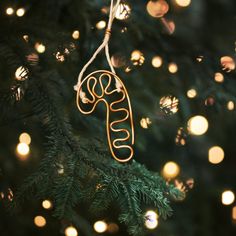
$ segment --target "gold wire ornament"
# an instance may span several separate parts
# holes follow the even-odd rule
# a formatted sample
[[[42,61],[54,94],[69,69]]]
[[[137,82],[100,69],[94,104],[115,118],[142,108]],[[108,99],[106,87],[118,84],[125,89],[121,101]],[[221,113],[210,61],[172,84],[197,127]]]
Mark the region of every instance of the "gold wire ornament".
[[[82,69],[79,75],[77,85],[73,86],[77,92],[76,103],[80,112],[87,115],[92,113],[100,102],[103,102],[106,106],[106,128],[109,147],[113,158],[119,162],[128,162],[133,156],[134,152],[133,148],[134,142],[134,130],[132,109],[128,93],[121,79],[116,74],[110,58],[108,45],[111,34],[111,30],[112,24],[121,1],[122,0],[117,0],[115,6],[113,6],[113,0],[111,0],[109,19],[104,39],[102,43]],[[95,71],[83,78],[83,75],[90,64],[94,61],[96,57],[104,48],[108,64],[109,64],[111,71],[105,70],[99,70]],[[114,120],[111,119],[115,115],[120,116]],[[126,151],[121,153],[121,150]],[[122,155],[127,155],[126,158]],[[128,149],[128,156],[127,154]]]
[[[129,161],[132,157],[134,152],[132,146],[134,143],[134,132],[133,119],[131,105],[128,93],[122,82],[118,76],[109,71],[103,70],[99,70],[93,72],[86,77],[80,85],[77,91],[77,105],[79,110],[84,114],[91,114],[95,109],[98,103],[103,102],[106,106],[107,109],[106,114],[106,126],[108,143],[112,154],[115,160],[121,162],[125,162]],[[128,157],[124,158],[120,158],[115,152],[120,149],[128,149],[129,153]],[[122,118],[117,120],[111,121],[111,114],[118,113],[122,114]],[[112,96],[116,94],[120,95],[118,99],[109,103],[106,98],[107,98]],[[131,132],[126,128],[119,128],[119,124],[128,122]],[[85,85],[87,87],[88,95],[83,94],[81,97],[80,92]],[[111,88],[113,83],[117,82],[117,81],[121,84],[121,88]],[[123,133],[122,137],[118,138],[112,138],[117,133]],[[128,108],[122,107],[125,102]],[[105,81],[106,85],[102,82]],[[126,144],[127,141],[130,144]]]

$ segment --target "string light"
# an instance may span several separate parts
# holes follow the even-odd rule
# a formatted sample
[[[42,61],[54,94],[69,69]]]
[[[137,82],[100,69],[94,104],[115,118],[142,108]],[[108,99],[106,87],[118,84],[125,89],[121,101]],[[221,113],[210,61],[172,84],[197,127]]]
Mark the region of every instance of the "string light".
[[[147,129],[148,129],[149,125],[152,123],[150,119],[148,118],[143,118],[140,120],[140,124],[142,128]]]
[[[180,6],[181,7],[186,7],[190,5],[191,4],[191,0],[175,0],[176,4]]]
[[[153,17],[159,18],[164,16],[168,11],[169,10],[169,6],[167,2],[164,0],[152,1],[150,0],[147,4],[146,8],[148,13]]]
[[[49,200],[44,200],[42,203],[42,207],[45,209],[51,209],[52,207],[52,202]]]
[[[130,6],[128,4],[122,3],[118,6],[118,7],[115,15],[116,19],[120,20],[124,20],[128,18],[130,16],[131,10]]]
[[[148,229],[152,229],[151,230],[156,228],[158,225],[158,215],[155,211],[151,210],[150,210],[146,212],[145,215],[146,220],[145,221],[145,225]]]
[[[31,143],[31,138],[29,134],[25,132],[23,133],[19,136],[19,141],[20,143],[24,143],[28,145]]]
[[[224,151],[221,147],[217,146],[214,146],[210,148],[208,152],[208,158],[209,162],[213,164],[217,164],[223,161],[224,157]]]
[[[167,95],[169,96],[164,96],[160,99],[159,106],[160,104],[160,108],[165,114],[169,114],[169,115],[177,113],[178,109],[179,102],[178,98],[175,97],[171,95]]]
[[[34,224],[38,227],[44,227],[46,224],[46,219],[42,216],[36,216],[34,219]]]
[[[179,175],[180,171],[180,168],[178,164],[174,162],[170,161],[171,162],[168,162],[164,165],[163,170],[162,172],[164,177],[167,178],[174,178]]]
[[[24,8],[20,8],[16,11],[16,15],[19,17],[20,17],[24,16],[25,12],[25,9]]]
[[[103,21],[99,21],[96,25],[96,28],[99,29],[104,29],[106,26],[106,22],[102,20]]]
[[[188,124],[188,131],[191,133],[189,134],[198,135],[203,135],[208,129],[208,122],[206,118],[202,116],[198,115],[199,116],[195,116],[189,119]]]
[[[232,209],[232,219],[235,220],[236,220],[236,207],[235,205]]]
[[[79,39],[80,36],[80,32],[78,30],[74,30],[76,31],[73,31],[72,36],[72,38],[76,40]]]
[[[175,73],[178,71],[178,67],[176,63],[170,63],[168,67],[169,72],[174,74]]]
[[[224,79],[224,77],[222,73],[217,72],[217,74],[216,72],[214,78],[216,82],[221,83],[223,83]]]
[[[20,81],[23,81],[27,79],[28,77],[29,70],[26,68],[22,66],[21,66],[17,68],[15,72],[15,78]]]
[[[152,62],[152,66],[156,68],[157,68],[161,67],[163,62],[161,57],[159,56],[155,56],[154,58],[153,56]]]
[[[28,154],[29,154],[30,150],[29,146],[25,143],[19,143],[17,146],[16,150],[19,155],[22,159],[25,159]]]
[[[11,7],[10,7],[6,9],[6,14],[8,15],[12,15],[14,13],[14,9]]]
[[[103,221],[98,221],[94,223],[94,230],[98,233],[104,233],[107,229],[107,223]]]
[[[144,56],[142,52],[138,50],[134,50],[131,54],[131,60],[135,66],[140,65],[140,66],[144,63],[145,59]]]
[[[230,205],[234,202],[235,198],[235,197],[234,193],[230,190],[225,191],[223,192],[221,197],[222,201],[222,204],[225,205]]]
[[[65,231],[65,235],[68,236],[77,236],[78,234],[77,229],[75,227],[71,226],[70,226],[66,228]]]
[[[235,69],[236,65],[235,66],[235,62],[233,58],[229,56],[225,56],[221,57],[220,61],[223,68],[224,71],[225,69],[225,71],[229,72]]]
[[[230,110],[234,110],[235,106],[234,102],[233,101],[229,101],[227,104],[227,109]]]
[[[36,43],[35,45],[35,49],[36,49],[38,53],[44,53],[46,49],[45,45],[44,45],[41,43]]]
[[[187,97],[191,98],[195,98],[197,95],[197,91],[194,89],[189,89],[187,92]]]
[[[107,229],[108,233],[112,233],[113,234],[118,232],[119,230],[119,226],[118,225],[114,223],[111,223],[109,224]]]

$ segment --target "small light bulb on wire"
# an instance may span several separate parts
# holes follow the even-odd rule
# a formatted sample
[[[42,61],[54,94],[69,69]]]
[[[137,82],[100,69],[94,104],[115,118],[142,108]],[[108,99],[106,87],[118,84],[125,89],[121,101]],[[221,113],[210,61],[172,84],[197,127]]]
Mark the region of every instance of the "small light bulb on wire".
[[[106,22],[102,20],[100,21],[96,24],[96,28],[100,30],[105,28],[106,26]]]
[[[77,229],[74,227],[72,226],[70,226],[66,228],[65,231],[65,236],[77,236],[78,234]]]
[[[6,9],[6,14],[8,15],[12,15],[14,13],[14,9],[11,7],[10,7]]]
[[[98,233],[104,233],[107,229],[107,223],[103,221],[98,221],[94,223],[94,230]]]
[[[152,66],[156,68],[157,68],[161,67],[163,62],[161,57],[159,56],[154,56],[152,59]]]
[[[224,191],[221,196],[223,206],[224,205],[230,205],[234,202],[235,198],[235,197],[234,193],[230,190],[226,190],[228,191]]]
[[[19,18],[20,17],[24,16],[25,12],[25,9],[23,8],[19,8],[18,10],[17,8],[16,14]]]
[[[146,212],[145,215],[145,224],[146,228],[150,229],[151,230],[155,229],[158,225],[158,215],[155,211],[151,210],[150,210]]]

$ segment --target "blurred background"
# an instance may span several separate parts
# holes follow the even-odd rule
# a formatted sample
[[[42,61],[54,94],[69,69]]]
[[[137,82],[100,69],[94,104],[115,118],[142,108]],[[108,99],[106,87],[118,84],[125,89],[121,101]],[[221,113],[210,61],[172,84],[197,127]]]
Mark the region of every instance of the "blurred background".
[[[235,202],[236,184],[236,151],[235,147],[236,117],[235,107],[236,97],[236,80],[235,63],[236,41],[236,2],[232,0],[159,0],[155,1],[139,0],[124,0],[121,4],[113,25],[110,49],[112,64],[128,89],[132,104],[135,124],[135,160],[146,165],[150,170],[158,172],[168,181],[186,193],[186,197],[181,201],[172,203],[173,216],[165,221],[157,219],[145,226],[149,229],[147,235],[172,236],[236,236],[236,206]],[[46,0],[42,1],[30,0],[2,0],[0,4],[0,91],[0,102],[6,93],[11,95],[8,104],[0,103],[0,236],[61,235],[73,236],[86,234],[78,228],[70,226],[70,222],[60,221],[53,217],[53,201],[35,198],[25,202],[20,212],[14,213],[9,212],[9,206],[14,198],[15,191],[22,186],[24,179],[36,170],[44,153],[44,140],[46,135],[36,115],[32,115],[32,108],[24,102],[24,94],[27,89],[28,71],[27,67],[60,85],[60,89],[55,91],[62,96],[64,108],[59,115],[68,116],[75,136],[91,137],[98,136],[106,140],[104,107],[100,107],[93,115],[85,116],[79,113],[75,104],[75,93],[73,88],[80,70],[103,40],[109,9],[110,0]],[[78,211],[82,222],[92,229],[95,235],[128,235],[124,226],[118,222],[116,206],[100,218],[90,215],[85,206],[78,206]],[[102,53],[89,69],[92,71],[108,67],[105,57]]]

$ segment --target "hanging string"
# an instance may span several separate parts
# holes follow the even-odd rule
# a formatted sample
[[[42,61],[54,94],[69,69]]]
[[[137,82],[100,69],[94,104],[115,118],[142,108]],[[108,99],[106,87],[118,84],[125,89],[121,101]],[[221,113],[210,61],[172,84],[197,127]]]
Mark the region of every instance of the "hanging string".
[[[94,53],[90,59],[84,66],[81,71],[78,77],[78,80],[77,85],[74,86],[74,90],[78,91],[77,90],[82,82],[82,79],[84,74],[88,67],[96,58],[99,53],[105,48],[105,52],[107,61],[112,72],[112,73],[116,74],[115,70],[112,64],[109,52],[109,42],[111,35],[112,24],[114,20],[116,13],[120,4],[121,0],[117,0],[117,1],[114,7],[114,2],[115,1],[111,0],[110,9],[109,18],[108,22],[107,27],[104,38],[102,43]],[[117,80],[116,87],[119,89],[121,85],[120,84]],[[83,91],[81,89],[80,94],[80,96],[83,97],[84,95]]]

